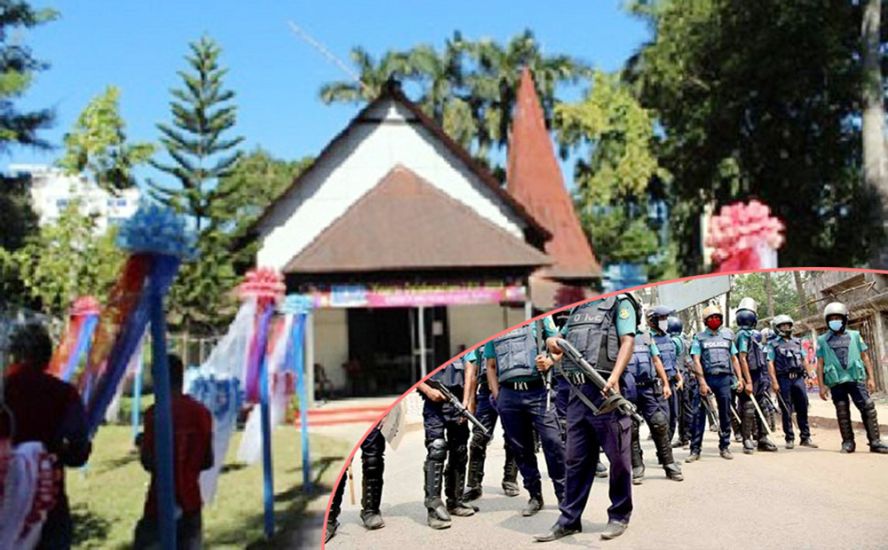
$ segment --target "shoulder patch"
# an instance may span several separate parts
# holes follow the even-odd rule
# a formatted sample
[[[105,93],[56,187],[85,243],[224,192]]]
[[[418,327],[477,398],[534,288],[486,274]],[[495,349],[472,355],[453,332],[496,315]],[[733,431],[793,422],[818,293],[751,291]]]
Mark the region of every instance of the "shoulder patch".
[[[619,313],[619,317],[622,319],[628,319],[629,317],[629,311],[626,307],[621,307]]]

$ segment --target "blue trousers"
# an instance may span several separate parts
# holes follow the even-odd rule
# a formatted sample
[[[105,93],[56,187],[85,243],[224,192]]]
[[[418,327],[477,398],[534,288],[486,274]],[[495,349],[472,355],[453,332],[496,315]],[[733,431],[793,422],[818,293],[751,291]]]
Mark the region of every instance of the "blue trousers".
[[[729,449],[731,430],[731,414],[730,410],[732,399],[732,374],[718,374],[716,375],[705,375],[706,382],[714,396],[718,411],[719,423],[719,450]],[[694,415],[692,422],[692,433],[690,447],[691,453],[700,453],[705,426],[706,414],[701,405]],[[702,395],[698,398],[702,400]]]
[[[522,475],[524,486],[532,496],[541,493],[541,477],[535,452],[533,430],[539,436],[549,475],[552,481],[556,497],[561,500],[564,493],[565,461],[565,453],[554,408],[546,409],[546,391],[545,387],[528,390],[515,390],[508,387],[501,387],[496,402],[497,407],[508,444],[514,452],[519,471]]]
[[[783,428],[786,441],[793,441],[795,436],[792,421],[792,412],[795,412],[800,432],[801,439],[806,439],[810,437],[810,429],[808,419],[808,398],[804,374],[799,374],[795,379],[790,379],[789,375],[777,373],[777,377],[780,388],[779,392],[782,400],[780,404]]]
[[[847,382],[839,384],[830,388],[830,392],[833,403],[842,402],[848,402],[849,398],[862,413],[864,407],[867,402],[871,400],[870,396],[866,388],[865,384],[857,382]]]
[[[595,476],[601,446],[610,463],[609,487],[610,506],[607,511],[610,520],[628,522],[632,511],[631,419],[615,411],[597,416],[576,395],[570,395],[567,410],[566,484],[564,497],[559,507],[561,513],[558,519],[559,524],[566,527],[579,526]],[[579,390],[599,407],[603,400],[599,389],[588,382],[579,386]]]

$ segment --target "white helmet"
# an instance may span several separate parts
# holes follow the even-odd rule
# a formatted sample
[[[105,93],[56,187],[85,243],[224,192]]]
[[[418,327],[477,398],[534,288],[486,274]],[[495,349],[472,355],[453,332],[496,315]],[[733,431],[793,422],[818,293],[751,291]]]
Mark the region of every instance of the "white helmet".
[[[745,297],[738,303],[738,310],[748,310],[757,313],[757,305],[754,299],[750,297]]]
[[[794,323],[793,319],[789,315],[783,314],[776,316],[773,321],[773,325],[775,328],[777,333],[785,337],[792,335],[792,326]],[[785,324],[789,324],[790,328],[786,331],[781,330],[780,327]]]
[[[825,307],[824,312],[824,321],[828,320],[828,317],[832,315],[840,315],[847,320],[848,316],[848,312],[847,308],[843,303],[839,302],[832,302]]]

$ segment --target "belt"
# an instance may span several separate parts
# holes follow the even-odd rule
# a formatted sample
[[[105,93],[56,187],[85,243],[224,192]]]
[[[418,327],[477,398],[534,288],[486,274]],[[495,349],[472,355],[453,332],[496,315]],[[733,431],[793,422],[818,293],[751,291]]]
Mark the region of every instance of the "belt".
[[[791,372],[787,372],[779,374],[779,376],[786,378],[790,380],[795,380],[799,378],[800,377],[804,377],[806,373],[799,371],[795,371]]]
[[[544,388],[546,383],[540,379],[540,380],[516,382],[505,381],[500,383],[501,386],[509,388],[516,391],[529,391]]]

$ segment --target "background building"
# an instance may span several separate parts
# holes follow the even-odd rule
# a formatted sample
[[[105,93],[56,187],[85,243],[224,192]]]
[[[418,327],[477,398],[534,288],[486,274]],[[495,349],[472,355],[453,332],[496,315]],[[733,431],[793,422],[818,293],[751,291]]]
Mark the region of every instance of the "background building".
[[[38,216],[40,225],[56,222],[60,215],[72,200],[79,198],[82,202],[81,210],[84,215],[94,216],[97,232],[102,233],[111,225],[132,216],[137,209],[140,198],[139,188],[125,189],[115,196],[102,189],[82,175],[69,175],[59,168],[45,165],[13,164],[8,167],[12,174],[29,176],[32,207]]]

